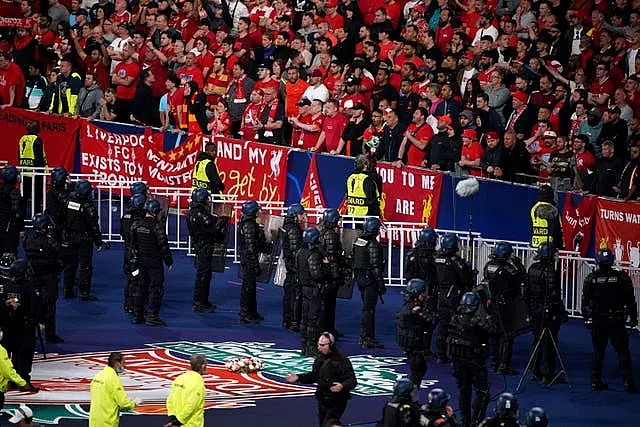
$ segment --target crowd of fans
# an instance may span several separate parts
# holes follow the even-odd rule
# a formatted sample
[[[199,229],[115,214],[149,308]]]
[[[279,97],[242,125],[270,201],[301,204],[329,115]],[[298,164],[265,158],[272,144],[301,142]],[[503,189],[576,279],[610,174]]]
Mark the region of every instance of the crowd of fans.
[[[167,130],[223,135],[316,151],[354,156],[366,152],[400,167],[410,165],[445,171],[461,171],[512,181],[549,177],[559,190],[577,189],[626,200],[638,199],[640,132],[640,0],[433,0],[429,1],[379,0],[183,0],[114,0],[52,0],[0,2],[1,16],[26,18],[0,30],[0,104],[87,118],[157,126]]]

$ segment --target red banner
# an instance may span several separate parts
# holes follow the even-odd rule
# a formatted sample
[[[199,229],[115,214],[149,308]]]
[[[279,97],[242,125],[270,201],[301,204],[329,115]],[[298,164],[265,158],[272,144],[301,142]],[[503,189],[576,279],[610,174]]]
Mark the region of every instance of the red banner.
[[[584,258],[588,250],[593,228],[593,216],[595,209],[597,197],[593,196],[583,196],[577,193],[567,193],[565,199],[563,216],[562,217],[562,225],[565,247],[568,250],[579,252]]]
[[[0,17],[0,27],[28,28],[34,28],[36,24],[36,20],[31,18],[14,18]]]
[[[16,108],[0,109],[0,121],[2,125],[3,142],[0,146],[0,160],[4,160],[9,164],[18,165],[18,143],[21,137],[26,134],[26,124],[34,119],[40,124],[40,131],[39,135],[44,145],[45,153],[47,157],[48,166],[52,167],[63,166],[69,171],[73,171],[76,142],[76,133],[78,129],[79,120],[75,118],[68,118],[60,116],[49,115]]]
[[[603,199],[599,198],[596,205],[596,250],[600,248],[608,247],[615,253],[616,261],[629,262],[631,266],[636,268],[640,266],[640,222],[640,203],[634,203]]]
[[[320,209],[324,210],[326,206],[319,179],[316,159],[316,155],[314,153],[311,160],[303,189],[300,204],[306,209]],[[317,223],[315,216],[309,216],[309,222],[313,223]]]

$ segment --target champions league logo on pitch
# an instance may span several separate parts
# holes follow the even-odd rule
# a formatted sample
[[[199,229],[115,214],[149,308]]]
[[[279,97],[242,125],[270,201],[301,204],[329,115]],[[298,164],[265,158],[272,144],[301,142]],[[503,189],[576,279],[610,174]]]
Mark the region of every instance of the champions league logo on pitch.
[[[301,356],[299,351],[274,348],[275,343],[247,342],[198,343],[186,342],[149,344],[147,349],[122,351],[126,358],[126,371],[120,375],[125,390],[130,397],[134,394],[145,402],[127,415],[166,414],[165,402],[174,379],[189,368],[189,356],[195,353],[204,354],[210,362],[204,380],[207,391],[205,398],[205,409],[233,409],[259,405],[261,399],[313,396],[316,387],[295,385],[284,382],[283,378],[291,371],[306,371],[311,369],[314,359]],[[109,352],[52,356],[35,361],[31,381],[42,389],[39,394],[16,392],[7,392],[5,410],[13,410],[21,404],[28,404],[34,411],[36,421],[45,424],[57,424],[61,418],[78,419],[88,419],[91,398],[89,389],[92,377],[104,368]],[[362,355],[350,357],[359,384],[352,394],[363,396],[378,396],[392,394],[394,384],[403,374],[395,369],[405,364],[405,358]],[[227,370],[224,366],[226,359],[252,357],[261,359],[264,363],[264,371],[252,373],[237,373]],[[438,380],[424,380],[423,385],[430,386],[436,384]]]

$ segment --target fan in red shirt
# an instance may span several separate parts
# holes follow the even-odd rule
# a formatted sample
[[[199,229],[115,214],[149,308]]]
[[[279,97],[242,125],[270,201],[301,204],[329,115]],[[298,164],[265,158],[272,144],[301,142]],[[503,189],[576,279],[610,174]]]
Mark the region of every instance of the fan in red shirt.
[[[340,146],[340,144],[342,133],[346,126],[348,120],[343,114],[338,112],[339,108],[339,101],[330,98],[325,105],[326,115],[321,133],[317,143],[311,150],[314,151],[321,151],[322,147],[325,147],[327,152],[331,154],[339,154],[343,147]]]
[[[418,107],[414,112],[412,122],[406,130],[405,135],[398,151],[398,159],[406,159],[406,164],[410,166],[421,166],[423,161],[426,149],[433,135],[433,128],[425,121],[429,115],[428,111],[422,107]],[[393,163],[397,167],[401,167],[404,161],[398,160]]]
[[[262,109],[264,93],[261,89],[256,90],[254,89],[251,93],[250,98],[251,102],[248,103],[243,114],[239,135],[246,141],[257,139],[258,134],[257,133],[256,125],[259,121],[259,114]]]
[[[254,88],[263,90],[271,86],[278,94],[280,89],[280,83],[272,78],[272,73],[271,64],[264,62],[259,65],[258,70],[258,80],[255,84]]]
[[[594,80],[589,89],[588,98],[589,103],[594,104],[600,111],[604,112],[607,108],[609,98],[612,97],[615,89],[613,81],[609,78],[607,65],[604,63],[599,63],[596,67],[595,76]]]
[[[196,57],[194,53],[190,52],[186,54],[185,66],[184,66],[178,70],[177,75],[180,78],[183,85],[189,81],[193,81],[197,83],[199,88],[203,88],[203,80],[204,80],[202,71],[196,66]]]
[[[0,105],[7,106],[20,106],[23,98],[26,84],[24,75],[19,66],[12,62],[11,61],[7,53],[0,52]]]
[[[182,118],[182,108],[184,101],[184,97],[183,88],[179,87],[181,81],[176,76],[170,75],[167,79],[165,83],[167,91],[167,109],[169,113],[169,123],[177,129],[181,129],[182,127],[180,122]]]
[[[127,23],[131,22],[131,13],[127,9],[127,0],[115,0],[115,9],[114,13],[110,17],[111,21],[116,25],[123,23]]]
[[[179,15],[176,27],[182,34],[182,39],[186,41],[192,40],[191,39],[198,29],[197,22],[194,15],[194,9],[193,0],[184,0],[182,3],[182,9]]]
[[[212,71],[207,78],[206,85],[211,87],[211,92],[216,96],[215,103],[217,103],[218,99],[224,95],[230,80],[228,75],[225,71],[224,62],[224,58],[220,56],[216,56],[213,62]]]
[[[294,132],[297,131],[298,139],[292,138],[292,146],[307,150],[313,149],[317,144],[322,131],[325,117],[322,113],[323,105],[322,101],[318,100],[311,102],[307,99],[302,99],[298,104],[300,108],[300,115],[296,118],[291,118],[290,122],[294,128]]]
[[[339,28],[343,28],[345,22],[343,16],[337,13],[338,1],[336,0],[329,0],[325,6],[327,14],[326,13],[325,19],[329,26],[332,32]]]
[[[125,44],[122,53],[123,61],[118,64],[115,68],[112,77],[112,84],[116,85],[116,95],[122,109],[122,113],[121,117],[129,117],[138,83],[140,70],[139,66],[133,59],[134,47],[130,44]]]
[[[458,163],[460,167],[470,170],[470,175],[481,176],[481,171],[478,169],[480,165],[480,161],[483,154],[483,148],[477,141],[477,136],[475,130],[471,129],[464,129],[462,136],[462,141],[463,143],[461,153],[461,157]]]
[[[209,39],[203,36],[196,40],[196,49],[199,53],[196,59],[196,65],[202,72],[203,76],[207,76],[211,70],[214,60],[214,56],[209,50]]]
[[[211,133],[212,135],[228,137],[230,136],[231,126],[231,118],[227,110],[227,106],[223,101],[219,101],[216,106],[214,115],[208,123],[207,128]]]

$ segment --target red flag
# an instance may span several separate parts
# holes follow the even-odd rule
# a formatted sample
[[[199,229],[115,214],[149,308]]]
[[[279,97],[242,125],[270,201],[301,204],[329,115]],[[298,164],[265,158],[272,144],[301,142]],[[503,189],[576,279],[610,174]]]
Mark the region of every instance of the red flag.
[[[347,214],[348,213],[348,209],[347,196],[345,195],[343,199],[338,208],[338,210],[341,216],[343,216]]]
[[[562,225],[565,249],[580,252],[581,256],[585,256],[587,252],[593,228],[593,217],[595,210],[597,197],[591,196],[583,196],[577,193],[567,193],[565,199],[563,216],[562,217]]]
[[[320,185],[316,161],[316,155],[313,154],[309,167],[300,203],[306,210],[318,208],[323,210],[326,206]],[[314,222],[310,217],[310,222]]]

